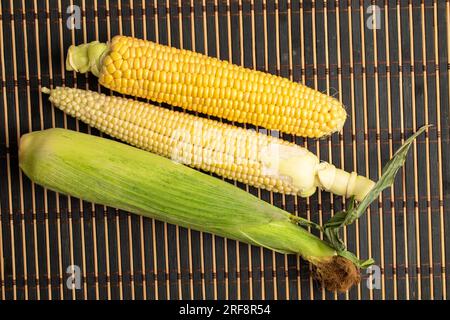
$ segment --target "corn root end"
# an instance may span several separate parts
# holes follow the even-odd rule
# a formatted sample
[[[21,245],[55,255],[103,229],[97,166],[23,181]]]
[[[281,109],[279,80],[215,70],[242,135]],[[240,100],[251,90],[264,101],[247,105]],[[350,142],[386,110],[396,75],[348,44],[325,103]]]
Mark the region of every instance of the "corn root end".
[[[313,277],[320,282],[325,289],[333,291],[344,292],[350,289],[354,285],[358,284],[360,281],[360,273],[358,268],[352,261],[340,256],[333,256],[331,259],[323,261],[314,262],[313,267]]]

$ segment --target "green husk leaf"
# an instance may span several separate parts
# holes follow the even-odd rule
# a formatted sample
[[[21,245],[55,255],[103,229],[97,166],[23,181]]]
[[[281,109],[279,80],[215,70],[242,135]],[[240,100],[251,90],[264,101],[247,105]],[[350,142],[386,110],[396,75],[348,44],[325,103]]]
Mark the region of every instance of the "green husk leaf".
[[[95,76],[99,76],[103,57],[107,54],[109,50],[109,46],[107,44],[96,41],[91,41],[93,42],[82,44],[77,46],[73,45],[69,47],[66,59],[66,70],[78,72],[83,73],[92,72]]]
[[[291,221],[300,226],[307,228],[309,227],[317,230],[322,232],[323,230],[323,228],[318,224],[314,222],[309,220],[295,215],[291,215],[290,217]]]
[[[334,249],[338,252],[340,252],[346,250],[346,248],[345,244],[341,238],[340,237],[340,231],[342,231],[338,228],[324,228],[324,236],[325,234],[327,240]]]
[[[350,199],[347,209],[339,212],[332,217],[323,227],[323,231],[327,241],[338,253],[340,255],[352,261],[361,268],[366,268],[374,263],[373,259],[360,260],[353,254],[346,250],[345,244],[340,237],[340,233],[343,227],[351,224],[362,215],[373,201],[378,198],[382,191],[391,186],[394,182],[395,177],[398,171],[403,165],[406,159],[407,154],[414,140],[431,125],[427,125],[422,127],[410,137],[405,142],[396,152],[390,161],[384,166],[382,176],[363,200],[357,205],[354,198]]]
[[[353,196],[349,200],[347,210],[340,211],[333,216],[328,221],[324,226],[324,229],[333,228],[342,226],[343,223],[348,213],[354,210],[356,205],[356,202]]]
[[[399,148],[390,161],[384,166],[382,175],[373,188],[358,206],[351,210],[349,210],[343,222],[344,226],[351,224],[363,214],[371,203],[376,199],[377,199],[383,190],[391,186],[394,182],[395,177],[398,171],[403,165],[406,159],[407,154],[414,140],[431,125],[422,126],[422,127],[405,141],[403,145]]]
[[[365,260],[361,260],[357,258],[354,254],[349,251],[345,250],[338,252],[338,255],[343,257],[351,261],[357,266],[361,269],[365,269],[374,264],[374,259],[370,258]]]

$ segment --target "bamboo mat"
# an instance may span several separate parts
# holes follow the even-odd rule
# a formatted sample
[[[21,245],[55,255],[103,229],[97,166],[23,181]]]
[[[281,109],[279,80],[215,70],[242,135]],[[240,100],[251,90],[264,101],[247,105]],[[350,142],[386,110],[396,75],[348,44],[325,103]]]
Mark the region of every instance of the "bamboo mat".
[[[0,299],[446,299],[450,293],[448,268],[450,257],[450,237],[444,232],[450,228],[449,69],[450,1],[263,1],[251,0],[131,1],[1,0],[0,5],[0,36],[1,86],[0,97]],[[435,124],[414,145],[395,182],[357,223],[346,230],[345,236],[349,249],[363,258],[373,257],[381,271],[380,286],[369,289],[365,271],[360,285],[343,294],[323,291],[310,277],[309,265],[298,258],[152,220],[53,193],[31,183],[18,169],[18,138],[27,132],[54,127],[63,127],[99,135],[97,131],[55,109],[39,91],[42,86],[68,85],[111,93],[99,86],[95,77],[66,72],[63,66],[68,45],[96,40],[106,41],[116,34],[130,35],[200,52],[241,65],[290,78],[337,97],[346,105],[349,116],[342,133],[320,140],[307,140],[285,134],[282,138],[302,145],[340,167],[378,178],[382,167],[406,138],[422,124]],[[238,184],[242,188],[275,205],[318,222],[323,222],[343,206],[343,199],[324,192],[307,199],[281,195]],[[66,284],[70,265],[80,266],[81,289],[70,289]],[[79,29],[68,29],[67,20],[73,13],[68,6],[79,5],[81,17]]]

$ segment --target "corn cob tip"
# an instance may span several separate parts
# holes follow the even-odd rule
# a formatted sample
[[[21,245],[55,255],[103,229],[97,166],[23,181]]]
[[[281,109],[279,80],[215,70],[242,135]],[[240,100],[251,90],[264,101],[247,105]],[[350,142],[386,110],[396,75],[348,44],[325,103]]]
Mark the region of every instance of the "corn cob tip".
[[[29,148],[30,142],[30,138],[29,140],[30,134],[26,134],[21,136],[19,144],[19,150],[18,155],[19,153],[19,159],[22,159],[25,151]]]
[[[38,154],[38,152],[45,152],[47,144],[45,140],[41,138],[42,134],[38,134],[42,131],[35,131],[23,135],[20,137],[18,154],[19,162],[19,166],[22,170],[28,174],[35,174],[37,171],[34,160],[34,155]],[[53,128],[48,130],[61,130]],[[40,147],[42,148],[37,148],[36,146]]]
[[[42,93],[46,94],[50,94],[51,93],[51,89],[50,89],[46,87],[42,87],[41,90]]]
[[[358,284],[360,281],[360,273],[358,268],[352,261],[340,256],[334,256],[329,260],[322,260],[318,262],[313,262],[313,277],[317,280],[328,290],[342,292],[349,290],[352,286]]]
[[[73,71],[83,73],[92,72],[95,76],[99,76],[103,58],[109,51],[109,45],[105,43],[101,43],[97,41],[94,41],[89,43],[83,44],[77,46],[73,45],[70,46],[67,53],[66,64],[66,71]]]

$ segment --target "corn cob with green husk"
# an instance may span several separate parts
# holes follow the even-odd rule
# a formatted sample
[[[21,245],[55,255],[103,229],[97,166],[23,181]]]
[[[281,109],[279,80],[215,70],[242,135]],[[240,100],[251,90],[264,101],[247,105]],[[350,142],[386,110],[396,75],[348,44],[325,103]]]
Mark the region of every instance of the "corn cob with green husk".
[[[66,69],[83,73],[92,72],[103,86],[123,94],[131,95],[169,104],[191,110],[243,123],[247,123],[292,134],[316,138],[328,135],[342,129],[346,118],[346,113],[341,103],[335,99],[303,85],[281,77],[245,68],[191,51],[178,49],[143,40],[122,36],[115,36],[109,44],[95,42],[69,47],[66,62]]]
[[[209,171],[229,179],[234,179],[246,184],[276,192],[304,196],[310,196],[319,188],[348,197],[354,196],[358,201],[362,200],[375,183],[369,179],[358,175],[354,172],[348,173],[326,162],[320,162],[316,156],[304,148],[274,137],[211,120],[170,110],[134,100],[100,94],[96,92],[63,87],[50,90],[44,87],[43,92],[50,94],[50,101],[61,110],[112,136],[145,150],[150,151],[202,170]]]
[[[344,291],[359,281],[359,271],[353,262],[341,255],[326,243],[296,224],[296,217],[253,196],[230,184],[159,156],[115,141],[62,129],[51,129],[23,135],[20,141],[19,164],[24,173],[33,181],[45,187],[63,194],[68,194],[92,202],[110,206],[163,221],[268,248],[284,254],[298,254],[313,264],[316,275],[328,289]]]

